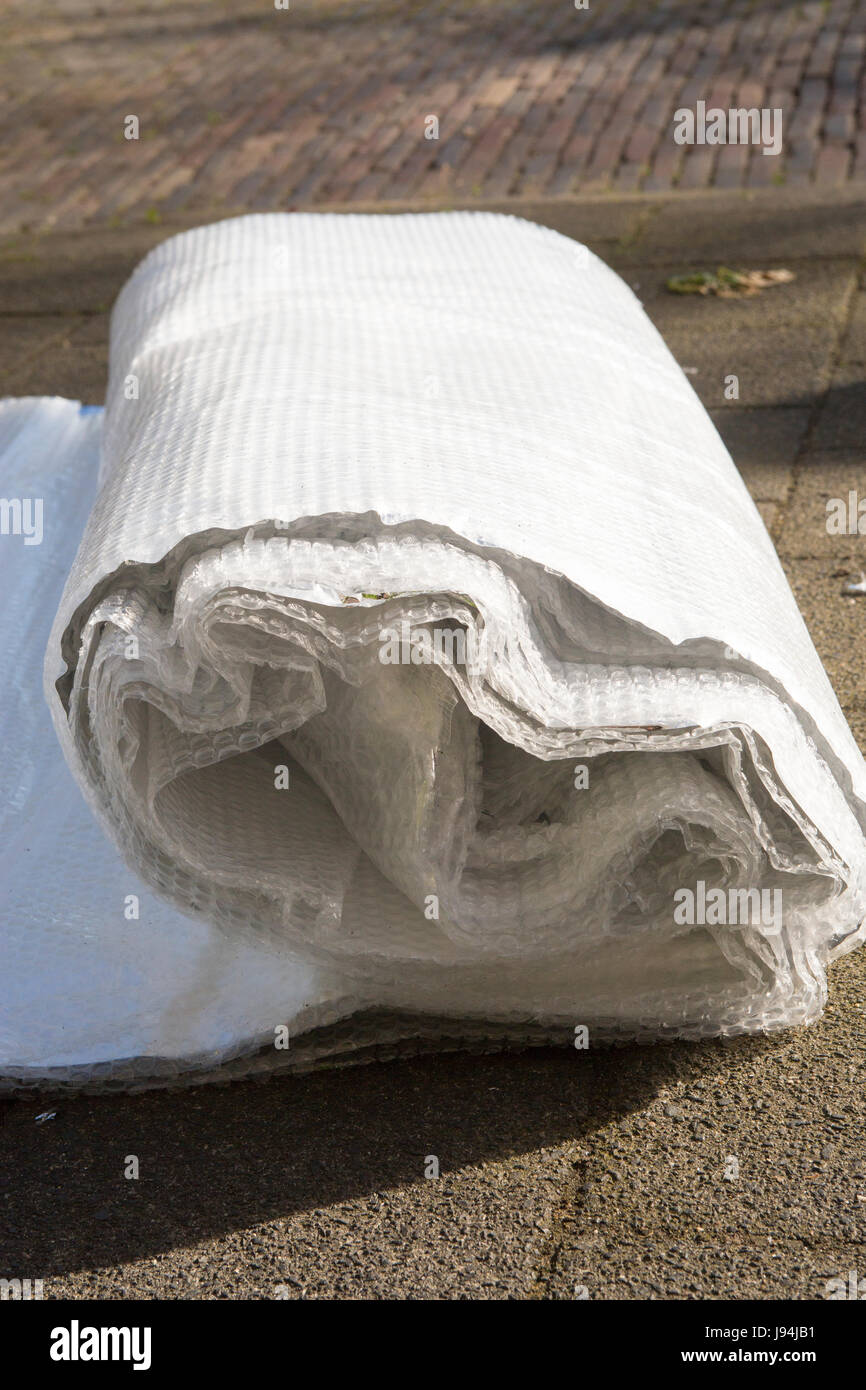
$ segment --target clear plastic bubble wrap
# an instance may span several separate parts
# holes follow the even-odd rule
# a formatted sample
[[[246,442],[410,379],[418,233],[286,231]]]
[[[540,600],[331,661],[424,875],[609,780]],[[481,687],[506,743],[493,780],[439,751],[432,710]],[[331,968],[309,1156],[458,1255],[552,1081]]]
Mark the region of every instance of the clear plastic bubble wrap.
[[[866,771],[754,506],[703,407],[627,285],[582,246],[524,221],[482,212],[399,216],[285,214],[242,217],[171,238],[146,257],[120,295],[112,319],[110,383],[104,417],[60,400],[7,401],[0,409],[3,492],[45,499],[42,545],[4,536],[0,559],[11,600],[0,626],[9,695],[2,716],[12,775],[3,812],[4,955],[0,1070],[8,1083],[147,1085],[365,1057],[405,1045],[482,1046],[549,1039],[718,1035],[808,1023],[824,1006],[827,962],[862,939]],[[36,698],[36,660],[65,581],[47,648],[44,688],[72,781]],[[119,856],[87,815],[76,782]]]

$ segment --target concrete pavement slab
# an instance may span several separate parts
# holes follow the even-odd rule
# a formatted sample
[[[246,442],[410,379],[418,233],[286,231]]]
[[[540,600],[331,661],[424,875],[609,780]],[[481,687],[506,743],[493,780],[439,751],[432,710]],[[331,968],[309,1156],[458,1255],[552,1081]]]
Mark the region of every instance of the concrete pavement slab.
[[[686,368],[695,369],[691,382],[707,409],[736,411],[747,406],[810,405],[829,383],[831,358],[845,323],[856,280],[857,262],[849,257],[813,263],[794,282],[768,289],[750,298],[726,299],[710,296],[672,294],[665,288],[667,279],[684,271],[682,261],[660,266],[630,268],[627,280],[639,283],[638,295],[667,342],[675,347],[678,362]],[[726,398],[727,377],[737,376],[738,399]]]
[[[811,262],[827,257],[860,257],[866,250],[866,230],[862,194],[853,188],[847,197],[823,195],[805,200],[801,191],[779,187],[760,193],[754,191],[728,197],[719,192],[684,198],[662,197],[655,213],[647,219],[645,230],[631,254],[649,263],[667,264],[675,260],[686,266],[697,266],[709,258],[711,264],[722,255],[723,263],[735,267],[740,263],[754,264],[756,253],[768,268],[805,258]]]
[[[761,502],[776,503],[784,502],[792,483],[792,466],[806,433],[810,412],[809,407],[754,407],[741,405],[739,409],[711,408],[709,412],[754,499]]]
[[[834,562],[836,566],[856,565],[859,555],[861,565],[866,566],[866,468],[862,452],[850,449],[827,452],[809,451],[797,465],[795,485],[787,504],[784,525],[777,536],[777,547],[783,556],[795,558],[819,558]],[[865,502],[862,515],[858,509],[861,498]],[[856,529],[862,521],[862,534]],[[850,495],[857,494],[852,505]]]
[[[817,449],[852,449],[862,448],[866,435],[866,388],[863,365],[859,363],[840,363],[834,370],[829,391],[818,419],[813,443]]]

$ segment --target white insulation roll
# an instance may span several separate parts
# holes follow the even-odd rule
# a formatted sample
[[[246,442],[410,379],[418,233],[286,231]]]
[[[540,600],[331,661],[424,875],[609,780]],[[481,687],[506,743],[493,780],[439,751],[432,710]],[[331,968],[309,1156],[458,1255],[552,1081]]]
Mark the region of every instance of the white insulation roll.
[[[244,217],[172,237],[145,258],[120,295],[113,316],[105,418],[58,400],[8,401],[0,411],[3,492],[44,499],[43,543],[2,549],[10,606],[0,628],[10,696],[2,720],[14,772],[4,816],[5,969],[0,1069],[7,1080],[142,1083],[212,1074],[215,1067],[299,1066],[406,1038],[451,1044],[512,1039],[726,1034],[808,1023],[824,1006],[827,962],[862,939],[866,771],[753,503],[703,407],[629,288],[586,248],[539,226],[488,213],[392,216],[283,214]],[[37,701],[34,659],[48,638],[44,689],[67,764],[115,852],[90,820]]]

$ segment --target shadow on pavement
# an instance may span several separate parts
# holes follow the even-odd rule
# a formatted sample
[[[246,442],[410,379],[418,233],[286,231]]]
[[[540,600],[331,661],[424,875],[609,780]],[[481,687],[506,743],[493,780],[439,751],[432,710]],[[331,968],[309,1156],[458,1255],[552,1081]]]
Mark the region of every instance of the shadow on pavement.
[[[565,1048],[479,1056],[456,1054],[252,1082],[123,1096],[61,1098],[33,1095],[5,1102],[0,1138],[0,1162],[6,1177],[0,1245],[0,1268],[6,1271],[37,1269],[45,1276],[128,1262],[300,1212],[423,1182],[425,1156],[436,1153],[445,1179],[470,1166],[576,1141],[647,1106],[661,1086],[699,1077],[709,1079],[783,1045],[774,1039],[739,1039],[733,1042],[614,1047],[585,1052]],[[139,1181],[123,1177],[128,1154],[139,1157]],[[44,1109],[57,1109],[56,1118],[37,1125],[34,1118]]]

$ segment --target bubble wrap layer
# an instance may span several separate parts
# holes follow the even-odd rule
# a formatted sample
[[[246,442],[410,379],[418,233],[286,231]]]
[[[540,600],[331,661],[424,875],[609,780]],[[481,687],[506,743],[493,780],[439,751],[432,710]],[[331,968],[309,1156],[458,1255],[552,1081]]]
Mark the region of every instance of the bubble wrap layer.
[[[2,850],[8,956],[0,1069],[7,1082],[142,1085],[365,1057],[410,1043],[483,1046],[559,1038],[717,1035],[810,1022],[826,999],[826,963],[861,940],[864,914],[864,767],[757,513],[705,411],[627,286],[584,248],[543,228],[496,215],[271,215],[240,218],[171,238],[146,258],[122,292],[112,315],[111,372],[104,419],[57,399],[0,405],[3,492],[46,498],[43,545],[4,536],[0,556],[12,601],[0,630],[14,695],[2,718],[14,768]],[[44,663],[46,699],[70,770],[119,856],[89,819],[37,705],[34,659],[65,580]],[[689,921],[674,909],[685,889],[700,905]],[[716,917],[701,905],[718,888],[730,907]]]

